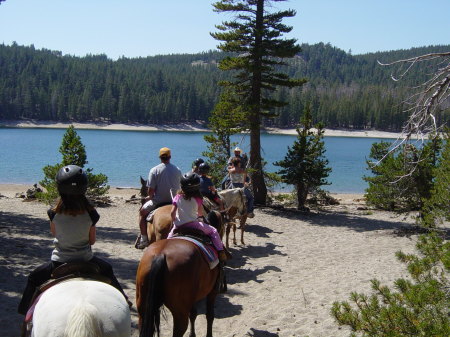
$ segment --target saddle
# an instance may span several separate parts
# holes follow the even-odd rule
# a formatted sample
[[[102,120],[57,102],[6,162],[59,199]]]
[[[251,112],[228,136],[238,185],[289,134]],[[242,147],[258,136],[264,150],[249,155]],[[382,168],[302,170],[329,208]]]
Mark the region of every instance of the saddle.
[[[215,249],[209,236],[198,230],[189,228],[180,228],[175,230],[173,237],[169,240],[176,239],[180,239],[184,240],[189,241],[197,246],[202,254],[201,254],[209,265],[210,269],[214,269],[219,263],[218,254],[217,250]]]
[[[163,202],[158,204],[157,204],[155,208],[155,209],[152,210],[147,216],[146,221],[148,222],[152,222],[153,218],[153,216],[155,212],[158,208],[163,207],[161,206],[171,205],[171,202]]]
[[[173,237],[178,237],[182,236],[183,237],[189,237],[197,240],[203,244],[212,246],[212,242],[210,237],[199,230],[190,228],[184,228],[180,227],[182,228],[177,228],[174,230]]]

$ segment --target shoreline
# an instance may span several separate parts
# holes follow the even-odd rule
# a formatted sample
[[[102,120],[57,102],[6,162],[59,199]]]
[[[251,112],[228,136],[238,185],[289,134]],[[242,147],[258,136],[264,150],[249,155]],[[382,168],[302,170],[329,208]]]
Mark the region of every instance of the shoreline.
[[[136,123],[127,124],[119,123],[106,123],[102,122],[92,123],[65,123],[49,121],[17,120],[0,120],[0,128],[38,128],[61,129],[67,129],[71,124],[77,129],[128,131],[139,131],[190,132],[211,132],[206,126],[204,122],[171,124],[151,125],[147,125]],[[331,137],[348,137],[371,138],[386,138],[397,139],[401,137],[403,133],[398,133],[373,130],[349,130],[325,129],[324,136]],[[265,128],[261,130],[264,133],[282,135],[297,135],[295,128],[286,129],[282,128]]]
[[[33,187],[33,184],[17,183],[0,183],[0,197],[15,198],[17,193],[26,193],[27,190]],[[130,197],[135,194],[139,194],[140,188],[136,187],[132,187],[110,186],[110,188],[107,195],[111,197]],[[364,199],[364,193],[347,192],[330,192],[330,195],[336,198],[347,199]],[[287,191],[282,193],[288,193]]]

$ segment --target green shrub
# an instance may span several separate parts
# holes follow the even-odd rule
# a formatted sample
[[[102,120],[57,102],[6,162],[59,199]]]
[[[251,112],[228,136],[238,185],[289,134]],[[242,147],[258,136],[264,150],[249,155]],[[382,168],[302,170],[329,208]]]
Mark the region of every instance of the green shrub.
[[[56,175],[60,168],[67,165],[77,165],[83,168],[88,163],[85,148],[79,136],[72,125],[71,125],[64,134],[59,151],[62,155],[62,162],[54,165],[48,165],[43,168],[44,175],[44,179],[38,183],[46,190],[42,192],[37,193],[37,198],[40,200],[50,204],[56,200],[58,196],[57,186],[55,180]],[[108,179],[106,175],[102,174],[92,174],[92,168],[88,168],[84,169],[88,177],[88,187],[86,195],[91,199],[96,199],[105,195],[109,191]]]

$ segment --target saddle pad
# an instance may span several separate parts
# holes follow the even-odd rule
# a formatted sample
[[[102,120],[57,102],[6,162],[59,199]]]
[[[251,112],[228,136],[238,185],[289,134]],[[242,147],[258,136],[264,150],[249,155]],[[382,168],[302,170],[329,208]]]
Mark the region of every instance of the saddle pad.
[[[214,269],[218,264],[219,263],[217,251],[211,246],[203,244],[203,243],[196,239],[191,237],[183,236],[177,236],[169,239],[181,239],[192,242],[193,243],[198,247],[199,247],[206,261],[209,265],[210,269]]]

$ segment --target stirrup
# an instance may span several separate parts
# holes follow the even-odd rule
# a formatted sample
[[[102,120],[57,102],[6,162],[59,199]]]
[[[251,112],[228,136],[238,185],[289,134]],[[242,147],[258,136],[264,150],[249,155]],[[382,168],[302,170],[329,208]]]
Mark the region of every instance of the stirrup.
[[[148,240],[144,241],[143,242],[142,237],[143,236],[139,235],[136,240],[135,243],[135,248],[140,250],[144,249],[150,245],[150,242]]]

